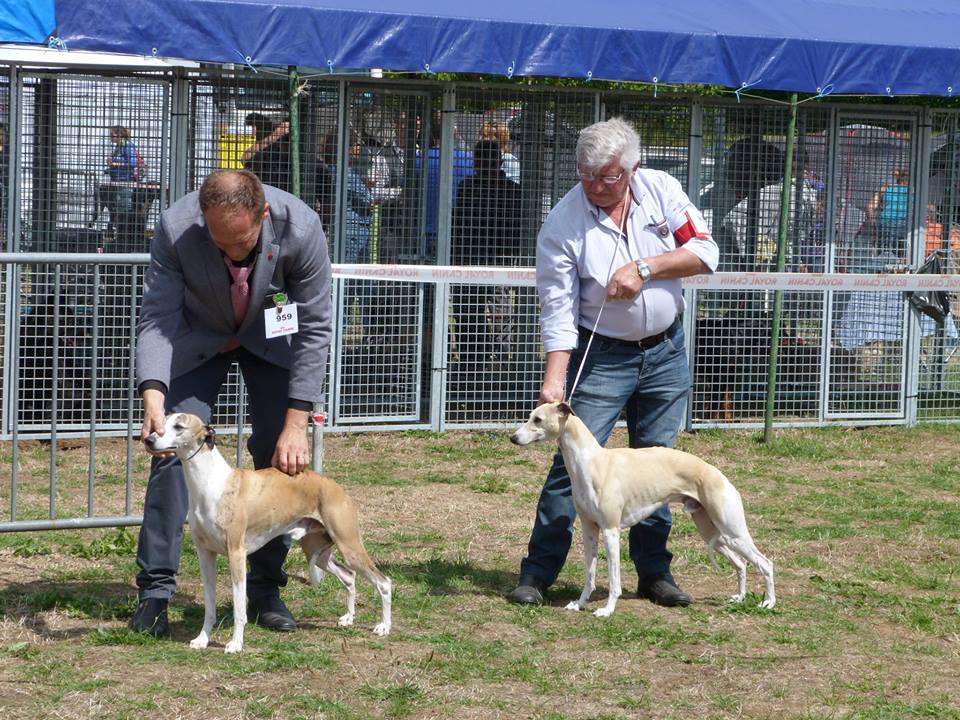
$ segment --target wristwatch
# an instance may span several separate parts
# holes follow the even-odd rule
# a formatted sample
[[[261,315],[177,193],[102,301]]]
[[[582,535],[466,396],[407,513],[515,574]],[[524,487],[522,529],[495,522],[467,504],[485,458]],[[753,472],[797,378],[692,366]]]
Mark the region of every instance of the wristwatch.
[[[645,284],[650,280],[651,276],[651,270],[648,264],[642,259],[638,259],[636,262],[637,270],[640,277],[644,284]]]

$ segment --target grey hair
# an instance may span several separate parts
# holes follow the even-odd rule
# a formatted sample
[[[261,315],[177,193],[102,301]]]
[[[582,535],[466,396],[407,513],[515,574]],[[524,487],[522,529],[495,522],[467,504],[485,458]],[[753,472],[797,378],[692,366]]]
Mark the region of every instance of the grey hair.
[[[588,170],[596,170],[617,159],[624,169],[630,171],[639,163],[641,155],[640,137],[636,130],[620,116],[604,121],[595,123],[580,131],[576,148],[576,159],[579,167]]]

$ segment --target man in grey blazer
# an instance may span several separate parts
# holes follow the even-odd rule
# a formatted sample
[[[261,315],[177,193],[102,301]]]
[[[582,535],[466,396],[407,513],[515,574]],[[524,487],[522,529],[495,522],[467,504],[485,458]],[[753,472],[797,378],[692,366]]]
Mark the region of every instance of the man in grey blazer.
[[[237,362],[246,382],[252,430],[248,445],[256,469],[272,465],[291,475],[309,467],[307,427],[313,405],[322,402],[331,327],[331,270],[326,241],[317,213],[289,193],[264,185],[249,171],[219,170],[206,177],[199,191],[184,196],[160,215],[151,245],[151,261],[145,275],[136,354],[137,382],[145,405],[141,437],[162,431],[166,412],[191,412],[208,422],[230,367]],[[139,604],[130,627],[159,637],[169,635],[167,605],[175,586],[188,499],[179,460],[172,456],[152,458],[137,552]],[[287,579],[282,567],[289,547],[289,539],[280,536],[249,556],[247,584],[250,616],[261,625],[276,630],[295,630],[297,625],[278,594]],[[297,329],[275,328],[264,313],[279,304],[295,305]]]

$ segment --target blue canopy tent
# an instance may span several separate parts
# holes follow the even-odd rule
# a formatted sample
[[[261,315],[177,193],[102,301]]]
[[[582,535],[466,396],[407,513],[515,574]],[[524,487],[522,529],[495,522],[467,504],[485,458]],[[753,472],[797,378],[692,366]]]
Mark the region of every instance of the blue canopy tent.
[[[606,0],[585,4],[550,0],[489,0],[479,6],[452,11],[450,4],[418,0],[337,0],[62,0],[0,0],[0,41],[23,42],[24,33],[32,33],[31,42],[44,42],[48,32],[65,48],[210,61],[343,69],[372,68],[409,72],[461,72],[523,76],[551,76],[660,83],[696,83],[808,93],[951,96],[960,89],[960,5],[953,0],[777,0],[682,0],[625,4]],[[46,13],[55,6],[55,23]]]
[[[54,0],[0,0],[0,42],[19,43],[44,43],[55,27]]]

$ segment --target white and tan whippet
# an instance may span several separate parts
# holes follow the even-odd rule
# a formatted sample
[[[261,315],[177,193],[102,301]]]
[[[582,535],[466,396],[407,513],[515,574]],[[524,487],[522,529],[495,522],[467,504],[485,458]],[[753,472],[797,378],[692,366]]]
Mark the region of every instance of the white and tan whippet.
[[[585,566],[585,579],[581,597],[565,606],[571,610],[584,610],[595,587],[598,541],[601,532],[608,561],[609,593],[606,605],[593,613],[601,618],[612,614],[621,591],[620,568],[620,530],[632,526],[649,516],[665,503],[677,501],[690,513],[711,554],[714,550],[727,558],[737,570],[739,591],[730,600],[742,602],[746,593],[746,560],[757,566],[765,581],[765,596],[759,607],[772,608],[775,604],[773,563],[757,549],[748,530],[741,497],[733,485],[718,469],[689,453],[664,447],[604,449],[565,401],[541,405],[532,411],[528,419],[511,437],[513,444],[522,445],[543,441],[558,440],[570,479],[574,503],[582,525]]]
[[[163,435],[153,433],[143,440],[151,453],[175,452],[182,464],[189,496],[188,520],[199,557],[205,604],[204,623],[200,634],[189,643],[194,648],[206,648],[216,619],[216,555],[228,556],[233,591],[234,631],[224,651],[230,654],[242,650],[246,612],[246,556],[279,535],[290,533],[293,539],[299,539],[306,556],[311,583],[316,584],[325,569],[342,582],[347,591],[347,611],[338,621],[341,626],[353,625],[355,613],[355,578],[357,571],[375,585],[382,602],[382,617],[373,630],[376,635],[386,636],[391,628],[391,580],[376,569],[360,539],[357,511],[344,489],[331,479],[311,471],[291,476],[273,468],[256,471],[230,468],[214,444],[214,432],[195,415],[180,413],[166,416]],[[334,545],[341,551],[346,567],[332,557]]]

